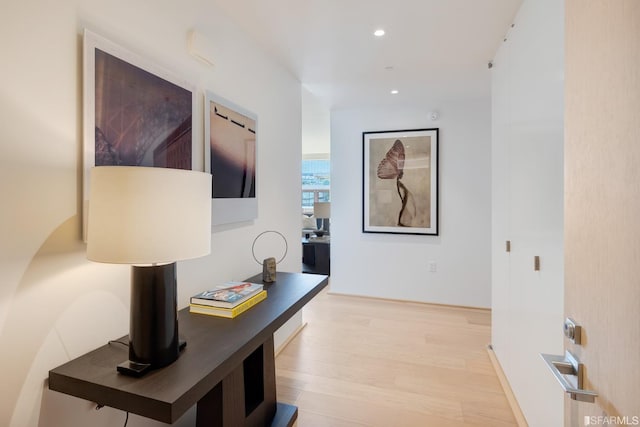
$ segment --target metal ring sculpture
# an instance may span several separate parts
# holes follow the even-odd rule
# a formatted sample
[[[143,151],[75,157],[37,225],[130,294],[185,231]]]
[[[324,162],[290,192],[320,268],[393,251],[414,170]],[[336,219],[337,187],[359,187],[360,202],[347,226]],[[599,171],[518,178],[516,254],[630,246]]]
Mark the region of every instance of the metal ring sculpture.
[[[258,239],[265,234],[270,233],[274,233],[279,235],[283,240],[285,244],[285,250],[283,255],[275,264],[279,264],[286,256],[288,252],[288,244],[286,239],[283,234],[277,231],[273,230],[267,230],[257,235],[253,242],[252,247],[252,255],[254,259],[259,265],[263,265],[263,263],[256,258],[255,251],[255,246]]]

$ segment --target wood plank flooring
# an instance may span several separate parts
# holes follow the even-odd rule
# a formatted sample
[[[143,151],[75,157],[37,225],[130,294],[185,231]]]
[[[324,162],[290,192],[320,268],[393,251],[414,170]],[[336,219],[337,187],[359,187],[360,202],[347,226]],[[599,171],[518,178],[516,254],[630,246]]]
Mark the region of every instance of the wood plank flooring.
[[[490,341],[490,311],[334,295],[324,291],[305,308],[304,317],[308,324],[276,358],[278,400],[299,407],[298,427],[327,427],[378,426],[383,427],[518,426],[489,359],[486,348]]]

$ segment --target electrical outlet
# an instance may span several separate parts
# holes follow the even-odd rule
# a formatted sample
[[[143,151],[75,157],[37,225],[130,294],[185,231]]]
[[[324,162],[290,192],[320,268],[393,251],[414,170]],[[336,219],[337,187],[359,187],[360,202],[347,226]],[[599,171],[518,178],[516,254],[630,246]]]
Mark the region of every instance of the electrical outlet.
[[[429,271],[432,272],[432,273],[437,271],[437,263],[434,261],[429,261],[428,265],[429,267]]]

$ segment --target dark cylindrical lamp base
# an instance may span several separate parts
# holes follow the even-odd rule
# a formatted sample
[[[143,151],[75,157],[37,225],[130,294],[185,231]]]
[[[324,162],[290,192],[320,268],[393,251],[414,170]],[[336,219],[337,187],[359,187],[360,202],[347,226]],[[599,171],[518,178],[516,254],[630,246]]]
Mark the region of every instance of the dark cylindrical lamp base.
[[[177,284],[176,263],[156,266],[132,266],[129,359],[129,365],[144,367],[144,371],[169,365],[179,357],[179,346],[177,312]],[[120,372],[135,375],[139,374],[127,372],[119,367]]]

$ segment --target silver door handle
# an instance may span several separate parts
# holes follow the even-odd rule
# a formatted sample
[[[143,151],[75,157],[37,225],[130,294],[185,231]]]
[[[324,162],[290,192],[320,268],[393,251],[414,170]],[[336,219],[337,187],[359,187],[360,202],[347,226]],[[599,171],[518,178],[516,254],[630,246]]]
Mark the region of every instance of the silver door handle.
[[[565,351],[565,356],[556,355],[540,354],[543,359],[551,371],[562,387],[564,391],[570,395],[571,399],[579,401],[593,403],[598,395],[595,391],[584,390],[583,385],[584,367],[571,352]],[[572,384],[565,376],[569,376],[576,384]]]

